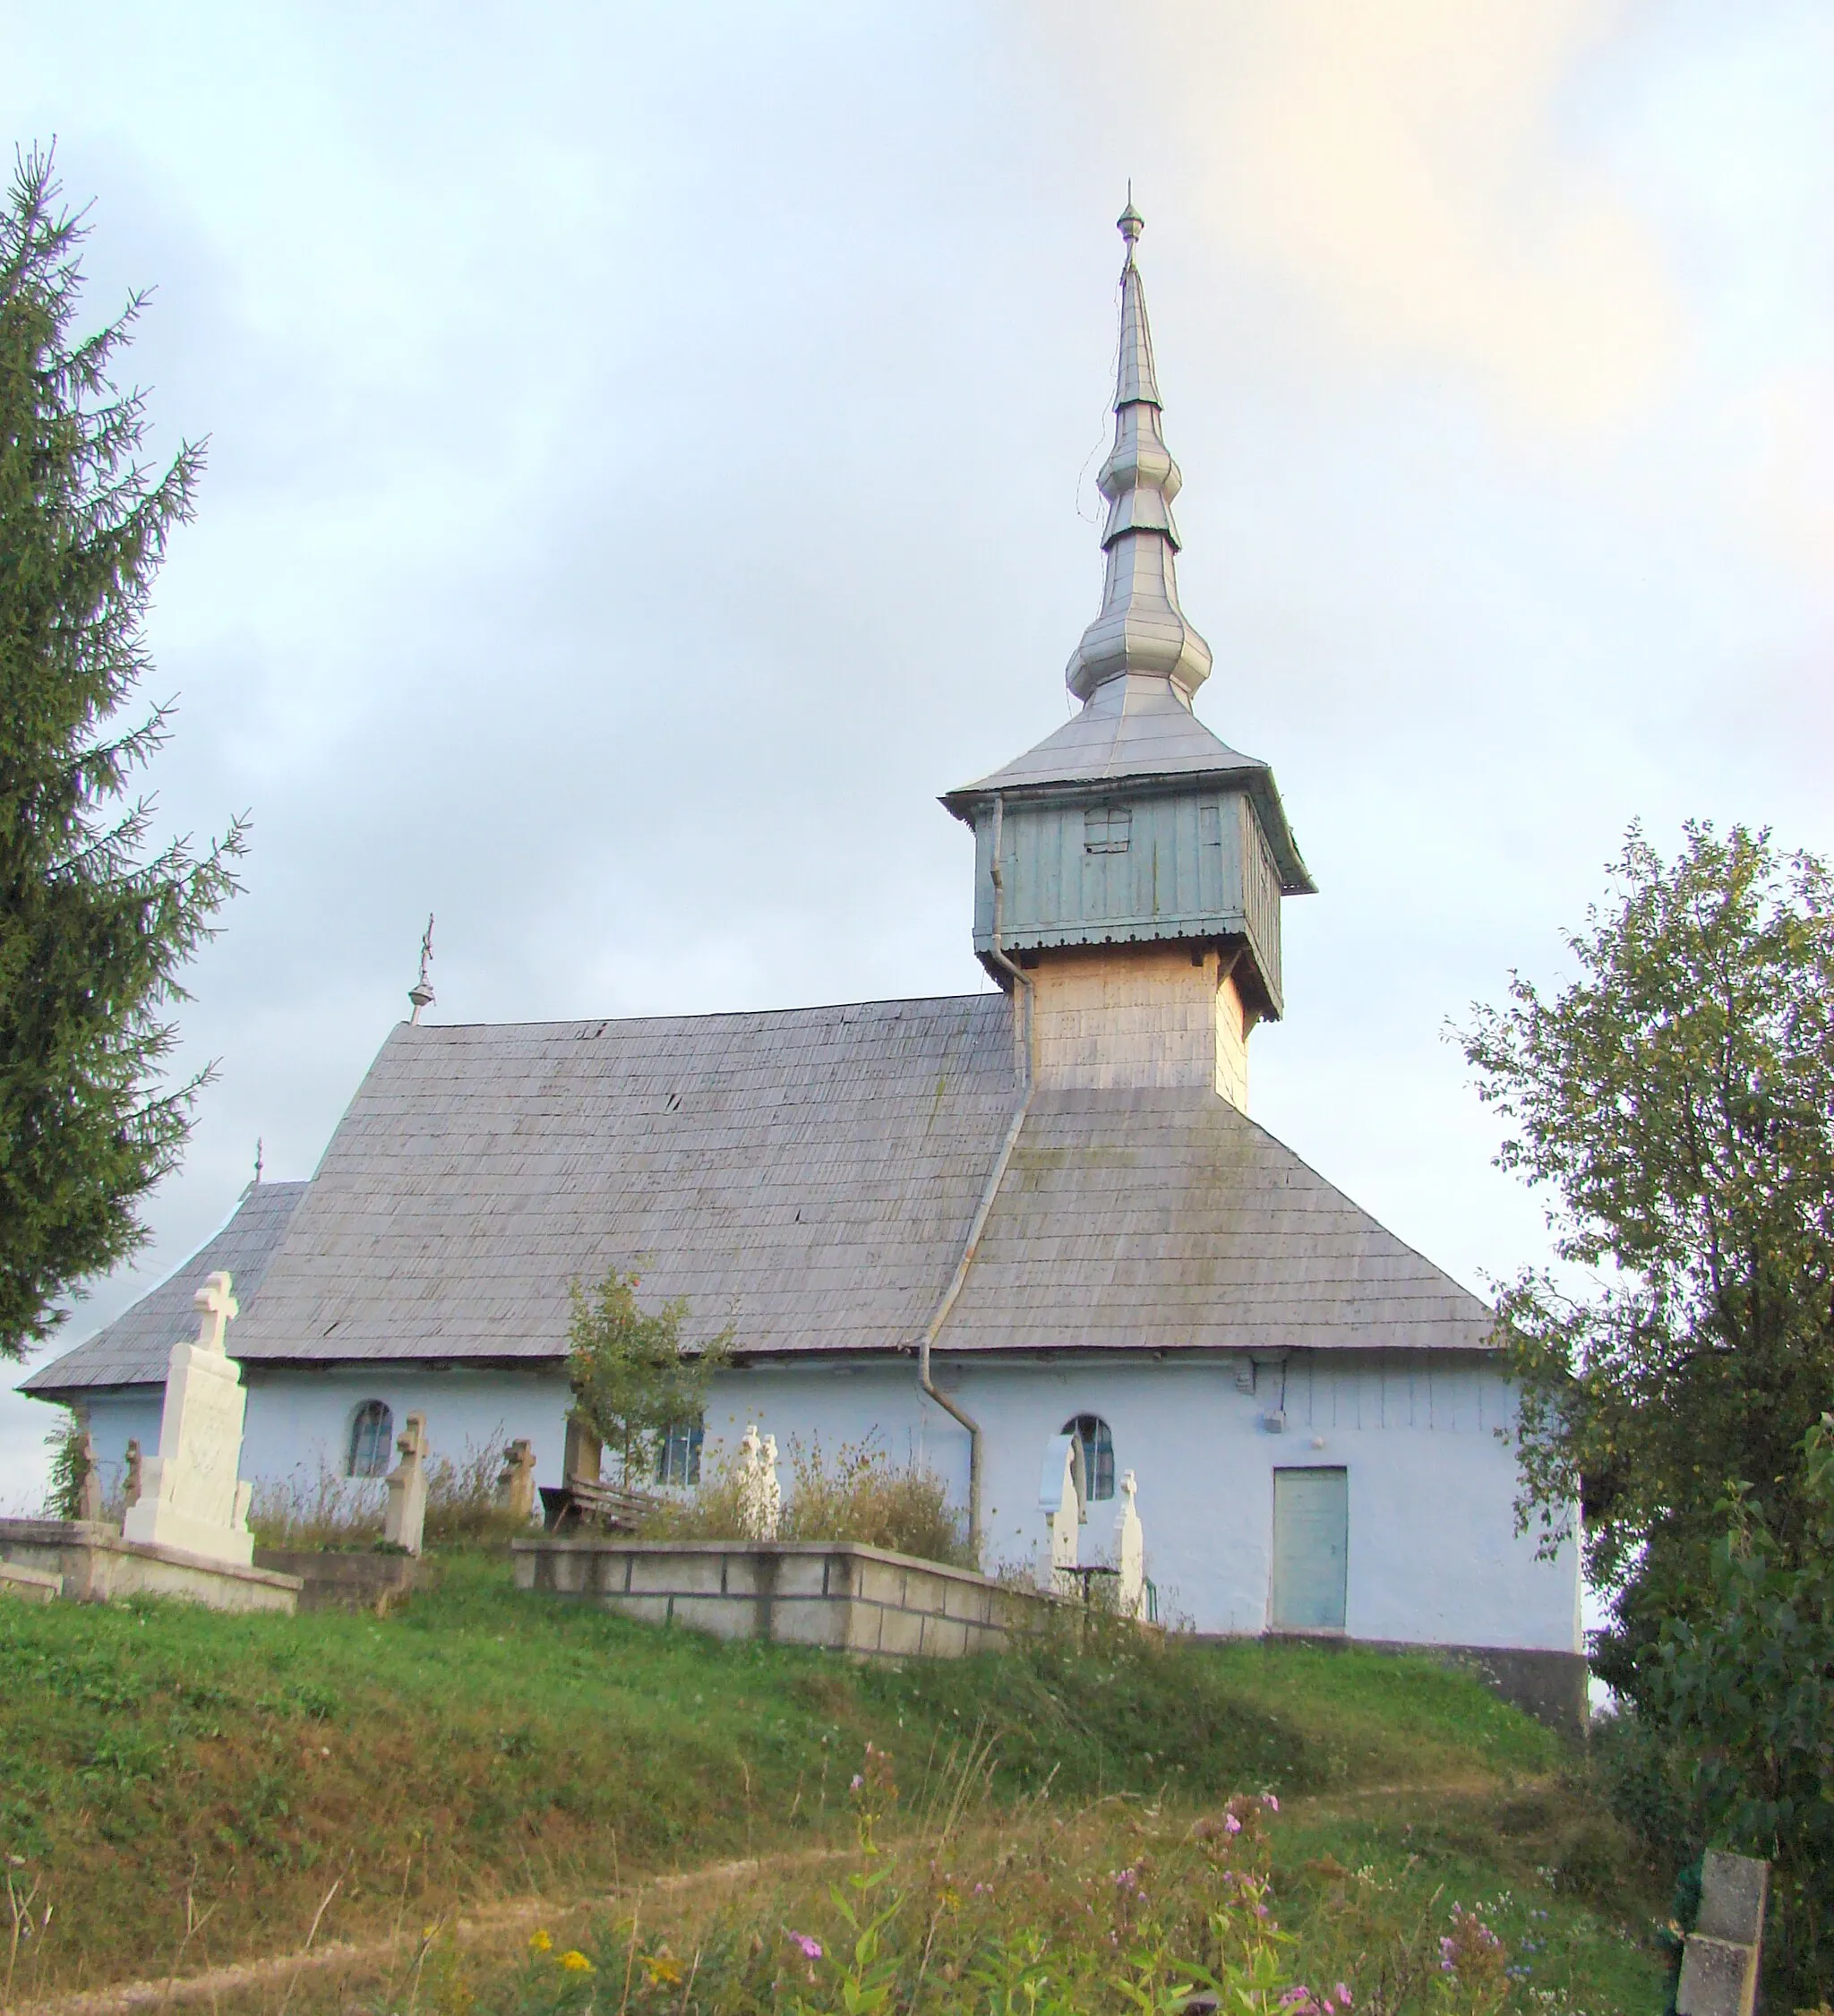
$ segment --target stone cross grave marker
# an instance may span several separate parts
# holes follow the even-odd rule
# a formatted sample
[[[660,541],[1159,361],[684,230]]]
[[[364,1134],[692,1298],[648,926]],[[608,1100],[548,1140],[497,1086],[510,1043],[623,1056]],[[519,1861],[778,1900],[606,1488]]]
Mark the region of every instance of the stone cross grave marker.
[[[1040,1505],[1046,1514],[1050,1540],[1050,1562],[1055,1583],[1059,1570],[1074,1568],[1078,1565],[1079,1531],[1082,1519],[1082,1454],[1074,1435],[1054,1436],[1048,1444],[1040,1488]]]
[[[1125,1472],[1121,1484],[1122,1505],[1116,1522],[1116,1557],[1118,1573],[1118,1606],[1121,1616],[1144,1622],[1147,1611],[1143,1529],[1136,1507],[1136,1481],[1133,1470]]]
[[[1675,2005],[1679,2016],[1753,2016],[1758,1989],[1762,1932],[1768,1890],[1768,1862],[1710,1849],[1702,1859],[1701,1907],[1695,1928],[1686,1939]]]
[[[198,1338],[175,1345],[168,1362],[158,1455],[141,1463],[139,1495],[124,1519],[124,1538],[234,1565],[250,1566],[254,1545],[245,1522],[252,1488],[238,1478],[246,1398],[238,1365],[225,1354],[226,1326],[238,1314],[229,1274],[213,1273],[193,1300],[201,1315]]]
[[[740,1523],[747,1538],[761,1542],[776,1540],[781,1517],[781,1492],[776,1475],[776,1450],[774,1436],[760,1438],[756,1423],[749,1425],[741,1441],[738,1491]]]
[[[497,1488],[498,1504],[513,1518],[524,1524],[532,1521],[536,1497],[536,1457],[531,1442],[520,1437],[508,1445]]]
[[[410,1412],[396,1445],[401,1461],[385,1480],[388,1495],[383,1536],[385,1542],[416,1557],[422,1552],[426,1504],[425,1457],[430,1452],[424,1413]]]

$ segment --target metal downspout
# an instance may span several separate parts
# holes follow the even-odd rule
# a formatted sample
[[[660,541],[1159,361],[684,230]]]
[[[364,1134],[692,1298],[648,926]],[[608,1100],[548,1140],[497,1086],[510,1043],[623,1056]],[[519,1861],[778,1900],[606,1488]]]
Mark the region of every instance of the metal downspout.
[[[970,1436],[969,1541],[975,1561],[980,1562],[981,1537],[982,1432],[977,1421],[934,1385],[931,1374],[931,1348],[961,1292],[1027,1114],[1033,1090],[1034,982],[1006,953],[1002,944],[1004,882],[999,856],[1003,830],[1003,794],[995,794],[990,871],[994,894],[991,951],[994,961],[1011,976],[1023,1008],[1021,1039],[1019,1045],[1020,1095],[976,1207],[956,1269],[926,1327],[920,1346],[919,1381],[921,1390],[965,1428]]]

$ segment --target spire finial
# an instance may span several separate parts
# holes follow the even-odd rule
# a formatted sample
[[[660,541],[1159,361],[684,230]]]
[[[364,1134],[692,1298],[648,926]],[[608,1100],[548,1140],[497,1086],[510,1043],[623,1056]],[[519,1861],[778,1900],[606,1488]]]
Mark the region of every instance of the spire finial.
[[[1117,221],[1117,227],[1121,234],[1127,247],[1127,261],[1131,264],[1134,249],[1144,230],[1144,219],[1135,208],[1132,194],[1131,179],[1128,180],[1126,207]]]
[[[253,1186],[258,1188],[261,1182],[263,1171],[263,1143],[261,1137],[258,1137],[255,1152]]]
[[[1066,682],[1085,704],[1101,687],[1127,674],[1163,678],[1184,707],[1211,670],[1211,652],[1178,606],[1174,562],[1180,543],[1170,509],[1182,478],[1161,435],[1159,391],[1142,277],[1134,254],[1144,222],[1133,205],[1130,183],[1127,204],[1117,224],[1127,247],[1120,280],[1120,325],[1115,401],[1115,443],[1096,480],[1110,510],[1101,541],[1107,562],[1102,607],[1068,662]]]
[[[434,1004],[435,996],[429,981],[429,972],[433,953],[433,915],[430,913],[421,945],[418,979],[407,996],[412,1007],[410,1024],[417,1025],[423,1008]]]

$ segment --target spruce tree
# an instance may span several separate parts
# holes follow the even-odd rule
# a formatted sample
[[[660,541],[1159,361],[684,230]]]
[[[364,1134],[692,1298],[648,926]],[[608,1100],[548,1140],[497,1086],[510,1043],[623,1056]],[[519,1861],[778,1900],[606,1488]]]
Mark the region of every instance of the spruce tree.
[[[49,154],[21,157],[0,220],[0,1358],[20,1359],[59,1324],[58,1300],[143,1242],[142,1200],[178,1160],[208,1069],[174,1085],[163,1068],[176,1037],[169,1009],[186,997],[177,977],[235,889],[243,821],[202,852],[183,840],[152,844],[153,802],[130,789],[167,737],[168,706],[122,719],[150,664],[143,628],[152,585],[174,528],[189,519],[202,455],[190,443],[159,474],[139,459],[149,425],[142,393],[118,388],[113,373],[146,297],[137,293],[116,318],[89,336],[77,334],[85,219],[63,207]]]

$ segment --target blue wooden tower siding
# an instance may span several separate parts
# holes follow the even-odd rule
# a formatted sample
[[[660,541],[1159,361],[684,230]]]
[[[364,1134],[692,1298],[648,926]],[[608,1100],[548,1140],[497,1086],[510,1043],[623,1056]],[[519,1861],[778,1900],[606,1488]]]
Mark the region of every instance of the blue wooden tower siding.
[[[563,1467],[568,1283],[636,1265],[647,1295],[688,1297],[699,1332],[735,1327],[738,1359],[716,1385],[704,1437],[729,1442],[750,1421],[830,1449],[869,1437],[943,1474],[994,1564],[1043,1555],[1039,1458],[1058,1435],[1079,1437],[1091,1503],[1084,1559],[1107,1546],[1117,1476],[1135,1471],[1152,1573],[1170,1612],[1206,1634],[1306,1631],[1368,1642],[1473,1648],[1531,1694],[1572,1705],[1583,1684],[1574,1550],[1544,1561],[1513,1527],[1513,1402],[1482,1305],[1247,1119],[1250,1032],[1282,1014],[1281,902],[1314,890],[1267,765],[1225,746],[1192,711],[1212,656],[1178,601],[1177,467],[1166,447],[1131,204],[1127,210],[1114,445],[1099,477],[1107,505],[1102,605],[1068,661],[1077,714],[1026,755],[942,801],[975,835],[973,944],[999,992],[767,1013],[509,1025],[448,1025],[413,1019],[390,1034],[308,1183],[258,1185],[217,1239],[124,1316],[26,1382],[27,1391],[82,1408],[105,1460],[156,1444],[163,1366],[204,1274],[231,1269],[244,1313],[229,1340],[250,1386],[244,1473],[260,1482],[376,1471],[407,1411],[424,1412],[436,1452],[528,1437],[545,1482]],[[684,1481],[702,1439],[684,1431],[664,1458],[666,1485]]]

